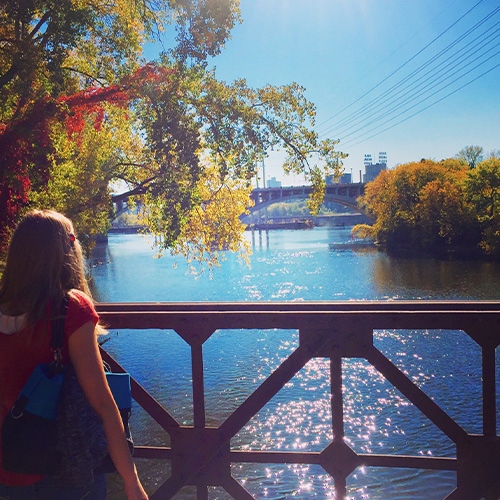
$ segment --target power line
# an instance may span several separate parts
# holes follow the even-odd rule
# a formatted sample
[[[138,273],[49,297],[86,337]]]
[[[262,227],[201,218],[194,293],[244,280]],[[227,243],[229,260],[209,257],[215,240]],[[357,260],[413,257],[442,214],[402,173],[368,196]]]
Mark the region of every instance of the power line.
[[[417,57],[454,27],[455,25],[468,15],[485,0],[479,0],[477,3],[461,16],[447,28],[404,63],[397,68],[391,73],[381,81],[371,88],[361,96],[344,108],[324,122],[322,124],[338,116],[375,90],[377,88],[406,66]]]
[[[444,12],[452,7],[458,0],[454,0],[452,4],[448,5],[446,8],[441,11],[430,21],[397,48],[376,64],[370,71],[372,71],[378,67],[383,63],[388,60],[392,59],[395,54],[404,46],[416,37],[428,26],[436,19],[441,16]],[[343,110],[316,125],[320,128],[331,120],[343,111]],[[370,73],[367,71],[363,76],[359,78],[361,82],[364,81],[366,76]],[[331,98],[324,103],[324,105],[328,104],[336,98]],[[348,107],[352,106],[356,101],[348,106]]]
[[[431,91],[435,88],[454,77],[457,76],[456,81],[461,78],[461,72],[499,46],[498,42],[494,47],[487,48],[494,40],[500,37],[500,30],[496,31],[483,40],[470,47],[467,51],[456,54],[454,58],[449,58],[446,65],[439,67],[437,70],[431,69],[414,82],[400,90],[396,93],[391,95],[390,99],[379,104],[372,109],[370,113],[363,116],[362,120],[358,119],[353,122],[353,124],[346,128],[344,134],[340,133],[338,135],[344,139],[358,132],[364,128],[398,110],[399,106],[403,105]],[[358,128],[348,133],[346,132],[356,127],[357,124],[361,124]],[[438,90],[441,90],[450,85],[444,85]],[[468,63],[467,61],[472,58],[474,59]],[[387,110],[388,105],[392,106]],[[475,41],[481,37],[476,37]]]
[[[366,112],[379,108],[387,103],[387,98],[389,103],[394,100],[395,95],[401,94],[402,90],[394,94],[393,91],[399,88],[440,58],[482,25],[488,20],[500,11],[500,7],[489,14],[442,50],[403,79],[397,83],[373,100],[359,109],[352,115],[337,123],[336,126],[341,130],[350,129],[357,123],[366,119]],[[462,51],[496,27],[498,23],[482,33],[477,37],[459,50]],[[453,55],[448,57],[441,65],[452,59]],[[330,132],[331,127],[321,135]],[[436,70],[431,69],[426,74]],[[421,76],[416,82],[422,79]],[[415,82],[409,85],[415,85]],[[407,86],[402,89],[406,90]],[[494,33],[498,33],[497,29]],[[340,132],[338,135],[341,136]]]
[[[458,92],[469,85],[491,72],[500,66],[500,62],[494,66],[463,85],[421,109],[396,123],[384,129],[379,131],[372,135],[352,144],[347,144],[348,147],[354,147],[378,135],[391,129],[400,124],[405,122],[415,116],[444,100],[450,96]],[[498,51],[495,55],[499,53]],[[495,56],[492,56],[490,59]]]

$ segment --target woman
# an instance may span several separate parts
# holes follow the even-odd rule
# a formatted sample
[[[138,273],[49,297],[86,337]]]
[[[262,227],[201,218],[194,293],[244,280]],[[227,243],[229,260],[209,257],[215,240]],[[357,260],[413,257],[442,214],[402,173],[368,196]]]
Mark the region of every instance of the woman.
[[[96,337],[100,329],[84,272],[81,248],[75,237],[71,221],[55,211],[31,211],[21,221],[12,237],[0,286],[0,425],[36,365],[53,361],[53,355],[50,348],[50,318],[59,311],[62,300],[67,294],[69,298],[65,324],[65,336],[62,361],[71,363],[89,403],[102,420],[110,455],[123,480],[127,500],[147,499],[128,448],[120,415],[107,383]],[[83,488],[58,485],[57,478],[11,473],[0,466],[0,500],[71,500],[75,499],[100,500],[107,498],[105,475],[94,475],[94,482]]]

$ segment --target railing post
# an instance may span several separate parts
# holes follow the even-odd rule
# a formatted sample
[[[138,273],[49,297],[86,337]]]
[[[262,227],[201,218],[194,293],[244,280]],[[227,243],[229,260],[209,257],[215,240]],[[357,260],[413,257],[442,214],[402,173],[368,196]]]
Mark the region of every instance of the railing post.
[[[203,349],[202,345],[195,346],[191,346],[192,370],[192,376],[193,380],[192,384],[193,398],[193,412],[194,428],[204,428],[206,424],[205,399],[204,382],[203,355],[202,349]]]
[[[344,435],[343,397],[342,390],[342,358],[340,354],[330,356],[331,396],[332,424],[333,441],[343,441]]]
[[[483,432],[485,436],[496,436],[496,427],[497,423],[496,408],[496,349],[500,344],[500,333],[498,327],[492,328],[493,325],[488,326],[477,320],[473,325],[467,325],[466,332],[481,347],[482,361],[482,386],[483,392],[482,396],[483,410]]]
[[[496,436],[496,395],[495,348],[492,346],[484,346],[482,349],[482,369],[483,391],[483,432],[485,436]]]
[[[339,349],[335,349],[338,351],[330,357],[330,363],[331,397],[332,423],[333,443],[340,445],[344,443],[344,414],[343,403],[342,380],[342,357]],[[346,476],[340,472],[333,473],[336,500],[340,500],[345,498],[347,493]]]

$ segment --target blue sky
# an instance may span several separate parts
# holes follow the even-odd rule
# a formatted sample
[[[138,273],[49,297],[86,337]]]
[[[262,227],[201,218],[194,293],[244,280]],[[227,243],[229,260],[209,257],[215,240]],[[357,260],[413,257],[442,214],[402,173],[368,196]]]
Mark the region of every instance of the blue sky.
[[[236,26],[222,54],[212,60],[218,78],[229,82],[244,77],[249,85],[257,87],[267,84],[279,85],[297,82],[306,88],[306,96],[317,108],[316,128],[321,137],[340,138],[339,149],[350,154],[344,162],[345,172],[353,172],[353,181],[358,181],[365,154],[370,153],[376,160],[380,151],[387,152],[389,168],[425,157],[437,160],[454,156],[466,145],[481,145],[487,152],[500,148],[500,62],[500,2],[495,0],[241,0],[242,24]],[[274,154],[266,163],[266,177],[275,176],[285,185],[301,183],[301,178],[284,177],[280,168],[280,154]]]

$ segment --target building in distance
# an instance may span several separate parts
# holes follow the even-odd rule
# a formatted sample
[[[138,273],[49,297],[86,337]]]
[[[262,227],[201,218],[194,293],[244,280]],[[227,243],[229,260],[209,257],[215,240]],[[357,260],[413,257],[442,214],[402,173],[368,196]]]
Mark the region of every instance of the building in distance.
[[[361,169],[359,171],[359,178],[361,183],[361,177],[364,183],[372,181],[377,177],[380,172],[387,169],[387,152],[379,152],[378,163],[373,163],[373,159],[371,154],[364,154],[364,164],[365,172],[362,176]],[[353,183],[352,170],[350,174],[345,172],[341,175],[336,177],[330,176],[326,177],[326,184],[349,184]]]
[[[267,180],[267,187],[270,188],[277,188],[282,187],[282,185],[281,181],[277,180],[276,177],[271,177],[271,178]]]
[[[373,163],[371,154],[365,154],[364,167],[365,165],[365,173],[363,176],[363,182],[369,182],[374,180],[380,173],[382,171],[387,169],[387,152],[379,152],[379,158],[377,163]]]

